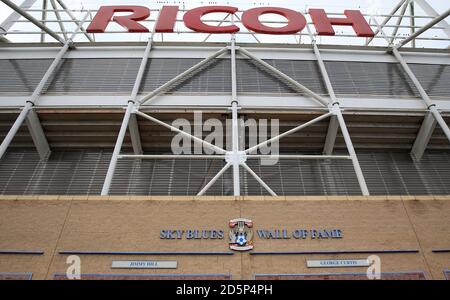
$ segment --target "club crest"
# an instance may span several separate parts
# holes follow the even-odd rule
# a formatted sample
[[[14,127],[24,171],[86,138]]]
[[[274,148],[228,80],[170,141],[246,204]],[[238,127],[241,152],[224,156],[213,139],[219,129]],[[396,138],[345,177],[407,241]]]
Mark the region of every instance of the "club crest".
[[[250,220],[242,218],[237,218],[239,219],[230,220],[229,224],[230,230],[229,234],[230,242],[230,249],[237,251],[248,251],[253,249],[253,232],[252,230],[253,226],[253,222]]]

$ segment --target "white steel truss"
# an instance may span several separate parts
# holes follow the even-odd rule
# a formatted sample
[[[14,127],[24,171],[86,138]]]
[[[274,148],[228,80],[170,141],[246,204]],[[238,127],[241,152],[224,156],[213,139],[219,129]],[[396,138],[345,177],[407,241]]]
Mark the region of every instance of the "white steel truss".
[[[204,195],[229,168],[233,167],[233,188],[235,196],[240,196],[240,166],[253,177],[273,196],[277,196],[269,185],[248,166],[246,162],[251,159],[271,158],[275,156],[255,154],[257,150],[320,121],[330,118],[330,122],[323,155],[275,155],[280,159],[347,160],[351,160],[362,194],[369,195],[369,191],[360,165],[336,95],[321,55],[315,36],[307,25],[308,34],[314,53],[330,98],[329,100],[317,94],[266,62],[242,46],[236,44],[236,34],[231,34],[231,43],[143,97],[137,97],[152,48],[155,34],[154,30],[149,38],[125,113],[102,190],[102,195],[109,194],[118,160],[147,159],[216,159],[225,161],[225,165],[219,173],[203,186],[198,195]],[[230,151],[225,150],[153,117],[141,111],[141,106],[148,103],[177,84],[191,77],[202,69],[207,67],[210,62],[227,53],[231,55],[232,94],[229,107],[232,117],[232,146]],[[243,134],[239,129],[239,99],[237,91],[236,58],[238,52],[283,82],[289,84],[315,101],[320,107],[328,109],[328,112],[312,120],[248,149],[241,150]],[[398,3],[392,12],[380,25],[374,16],[371,21],[377,29],[375,38],[383,38],[391,46],[390,50],[414,84],[426,105],[428,112],[412,151],[413,158],[420,159],[436,125],[438,123],[450,141],[450,130],[441,115],[437,106],[429,97],[401,55],[399,49],[410,42],[414,43],[424,32],[438,24],[443,31],[448,33],[448,25],[444,20],[450,13],[450,9],[441,15],[436,15],[425,1],[403,0]],[[60,51],[23,108],[17,119],[0,146],[0,158],[3,156],[22,124],[26,121],[39,154],[43,159],[49,155],[50,149],[34,108],[44,88],[67,52],[74,47],[73,40],[78,34],[84,34],[90,42],[95,41],[95,36],[87,34],[83,25],[91,15],[88,10],[82,20],[78,20],[61,0],[49,0],[54,12],[61,31],[57,33],[45,25],[48,21],[46,17],[48,5],[47,0],[43,1],[43,18],[39,20],[29,14],[30,8],[35,1],[26,1],[19,6],[8,0],[0,0],[15,10],[8,23],[0,34],[4,39],[13,23],[18,21],[19,15],[40,28],[42,37],[48,34],[63,45]],[[137,116],[151,121],[188,138],[197,143],[214,151],[215,155],[144,155],[140,138]],[[398,29],[408,7],[414,12],[413,2],[417,2],[431,17],[431,21],[425,26],[417,31],[414,22],[414,16],[411,16],[411,35],[394,46]],[[341,130],[349,155],[332,155],[337,133]],[[130,132],[134,155],[121,154],[122,146],[128,128]],[[401,10],[392,36],[385,35],[383,29],[400,8]],[[74,22],[78,27],[69,38],[64,26],[64,22]],[[60,12],[65,12],[72,20],[66,21],[61,18]],[[219,21],[235,23],[234,17],[230,16],[231,20],[224,19]],[[253,35],[256,41],[260,42],[255,34],[249,33]],[[366,43],[368,46],[373,39],[368,39]],[[61,6],[62,10],[57,9],[57,3]],[[237,21],[241,20],[236,15]]]
[[[233,188],[235,196],[240,196],[240,167],[242,167],[260,183],[271,196],[277,195],[264,180],[253,171],[246,163],[247,159],[255,157],[251,153],[255,152],[262,147],[274,142],[316,123],[330,117],[336,118],[344,138],[350,156],[335,156],[330,155],[300,156],[309,159],[351,159],[363,195],[369,195],[369,191],[340,108],[335,96],[332,97],[331,103],[327,100],[304,86],[243,48],[236,46],[235,38],[232,34],[230,46],[222,49],[195,65],[189,69],[138,100],[137,104],[133,99],[129,101],[115,147],[102,191],[102,195],[108,195],[110,190],[116,167],[119,159],[144,159],[175,159],[192,158],[193,156],[176,155],[170,156],[120,155],[123,143],[132,114],[137,115],[185,136],[193,141],[209,148],[219,155],[218,159],[224,159],[226,163],[222,170],[207,183],[197,195],[203,196],[229,168],[233,166]],[[231,61],[232,91],[230,109],[232,113],[232,151],[227,151],[155,118],[140,111],[139,106],[147,103],[174,85],[185,80],[201,68],[228,51],[231,55]],[[237,51],[261,66],[269,72],[277,75],[280,80],[287,82],[306,94],[323,106],[329,108],[329,112],[246,150],[240,152],[239,141],[239,118],[238,114],[239,106],[237,91],[236,56]],[[333,90],[318,49],[314,47],[319,63],[323,68],[322,73],[328,83],[330,91],[334,94]],[[145,67],[151,46],[150,39],[142,61],[140,70]],[[139,71],[135,86],[135,90],[139,88],[143,73]],[[211,155],[196,155],[195,158],[202,159],[209,159]],[[294,156],[276,155],[278,159],[291,158]],[[258,158],[273,157],[269,155],[257,155]]]

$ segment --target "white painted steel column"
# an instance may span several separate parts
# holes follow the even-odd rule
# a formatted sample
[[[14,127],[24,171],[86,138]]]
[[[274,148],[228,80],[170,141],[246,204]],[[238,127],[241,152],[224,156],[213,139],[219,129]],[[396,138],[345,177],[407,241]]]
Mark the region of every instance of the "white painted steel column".
[[[435,25],[444,20],[450,15],[450,9],[449,9],[446,11],[441,15],[437,17],[423,27],[417,31],[415,33],[404,40],[397,46],[399,48],[407,44],[411,41],[415,39],[420,35]]]
[[[138,72],[133,88],[130,99],[134,103],[136,102],[138,93],[142,83],[143,78],[147,65],[149,58],[150,53],[152,48],[155,31],[153,30],[152,34],[148,41]],[[132,113],[129,124],[129,128],[130,132],[133,149],[135,154],[143,154],[142,144],[139,131],[138,122],[135,113]]]
[[[362,170],[351,139],[344,118],[338,104],[334,106],[335,113],[337,117],[348,151],[352,159],[353,166],[360,186],[363,196],[369,196],[370,194]]]
[[[0,159],[1,159],[8,148],[13,139],[20,128],[27,117],[30,110],[32,109],[33,105],[31,102],[27,102],[25,106],[22,110],[15,122],[0,146]]]
[[[331,99],[333,103],[330,103],[330,111],[335,115],[331,118],[336,118],[342,133],[349,153],[351,158],[352,162],[362,193],[367,196],[370,195],[364,176],[349,133],[337,98],[336,96],[323,60],[319,49],[313,36],[308,26],[308,31],[312,40],[313,49],[319,65],[321,71],[322,77],[325,83]],[[332,134],[337,134],[337,128],[335,128],[336,131]]]
[[[382,23],[381,25],[381,29],[387,24],[392,17],[400,8],[404,3],[404,2],[408,0],[401,0],[393,9],[388,15]],[[379,27],[375,32],[374,37],[369,38],[366,43],[365,45],[368,46],[377,34],[381,31]]]
[[[198,196],[203,196],[214,184],[231,166],[230,162],[229,164],[228,162],[216,175],[197,195]]]
[[[123,120],[118,136],[112,156],[106,177],[104,183],[101,195],[105,196],[109,194],[110,189],[114,175],[121,150],[128,126],[129,126],[133,114],[135,118],[135,101],[141,84],[152,46],[154,32],[153,30],[152,36],[149,40],[146,47],[135,82],[131,95],[131,99],[128,104]]]
[[[76,18],[71,11],[65,4],[62,0],[57,0],[57,1],[59,4],[69,16],[74,22],[77,25],[79,25],[79,23]],[[89,40],[91,42],[95,42],[93,38],[89,35],[84,27],[81,27],[81,30],[84,34]]]
[[[101,194],[103,196],[108,196],[112,182],[117,165],[118,157],[120,154],[123,143],[126,133],[131,115],[134,109],[134,104],[131,100],[128,104],[125,114],[118,136],[112,156],[103,187]]]
[[[234,196],[240,196],[240,162],[236,159],[239,154],[239,130],[238,109],[237,86],[236,61],[236,38],[233,33],[231,36],[231,66],[232,88],[232,100],[231,104],[232,116],[232,150],[234,158],[233,161],[233,184]]]

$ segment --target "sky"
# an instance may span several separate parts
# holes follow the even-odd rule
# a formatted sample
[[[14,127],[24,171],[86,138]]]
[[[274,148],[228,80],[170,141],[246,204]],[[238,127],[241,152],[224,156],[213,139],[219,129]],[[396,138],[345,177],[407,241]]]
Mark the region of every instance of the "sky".
[[[159,9],[163,5],[177,5],[187,9],[207,5],[230,5],[245,9],[258,6],[276,6],[290,8],[302,12],[310,8],[323,8],[329,12],[341,13],[346,9],[360,9],[363,13],[372,14],[388,14],[399,0],[341,0],[337,1],[323,0],[281,0],[261,1],[230,0],[204,1],[197,0],[183,1],[167,0],[163,1],[151,0],[64,0],[67,6],[73,10],[86,9],[95,10],[102,5],[141,5]],[[145,41],[149,36],[145,34],[98,34],[95,38],[99,41]],[[207,35],[203,34],[175,34],[156,35],[156,40],[175,41],[203,41]],[[332,37],[321,37],[317,42],[329,44],[364,44],[364,39],[360,38]],[[298,42],[293,36],[285,37],[262,35],[256,36],[263,42],[283,42],[294,43]],[[440,14],[450,7],[449,0],[427,0]],[[418,43],[418,47],[429,47],[440,48],[449,46],[449,41],[423,41]],[[8,38],[13,41],[39,41],[39,35],[28,36],[20,35],[9,35]],[[22,23],[10,28],[18,31],[37,31],[33,25]],[[0,23],[4,20],[12,11],[4,4],[0,2]],[[444,37],[441,30],[433,30],[426,33],[423,37]],[[242,35],[238,37],[238,42],[255,42],[254,38],[250,35]],[[343,34],[353,34],[351,27],[337,27],[336,32]],[[222,35],[210,36],[209,41],[224,41],[230,38]],[[49,27],[56,31],[60,31],[57,23],[49,23]],[[409,33],[409,29],[400,29],[399,34],[406,37]],[[374,40],[374,45],[386,45],[385,41],[381,39]],[[123,30],[120,26],[112,24],[108,30]],[[417,25],[423,25],[431,20],[421,19],[417,21]],[[68,31],[75,30],[75,25],[65,23]],[[176,26],[176,30],[187,30],[181,23]],[[302,37],[301,43],[310,43],[309,37]],[[264,20],[279,20],[274,16],[267,16]],[[33,8],[40,8],[42,1],[38,0]],[[416,4],[417,14],[424,15],[421,9]],[[86,39],[80,34],[76,40],[81,42]],[[55,21],[55,16],[50,13],[48,18]],[[40,13],[33,11],[33,15],[39,18]],[[24,0],[12,0],[19,5]],[[393,29],[388,27],[385,32],[389,34]],[[405,19],[402,24],[406,26],[409,21]],[[381,22],[383,18],[379,17],[377,22]],[[62,13],[64,19],[69,18]],[[225,15],[217,15],[218,19]],[[450,23],[450,18],[445,19]],[[391,20],[393,24],[397,20]],[[155,13],[150,18],[155,17]],[[147,26],[152,25],[147,22]]]

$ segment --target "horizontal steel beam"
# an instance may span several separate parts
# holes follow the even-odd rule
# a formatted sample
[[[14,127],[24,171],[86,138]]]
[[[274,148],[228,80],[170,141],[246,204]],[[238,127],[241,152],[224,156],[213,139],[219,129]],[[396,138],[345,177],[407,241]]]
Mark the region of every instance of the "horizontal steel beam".
[[[118,158],[121,159],[144,159],[151,160],[160,159],[164,160],[175,159],[212,159],[223,160],[225,159],[225,155],[119,155]]]
[[[247,155],[246,158],[249,159],[259,159],[263,158],[282,159],[291,159],[310,160],[351,160],[352,158],[351,156],[337,155]]]
[[[411,156],[416,160],[420,161],[430,141],[437,124],[437,122],[433,115],[429,111],[426,115],[422,125],[416,139],[411,152]]]

